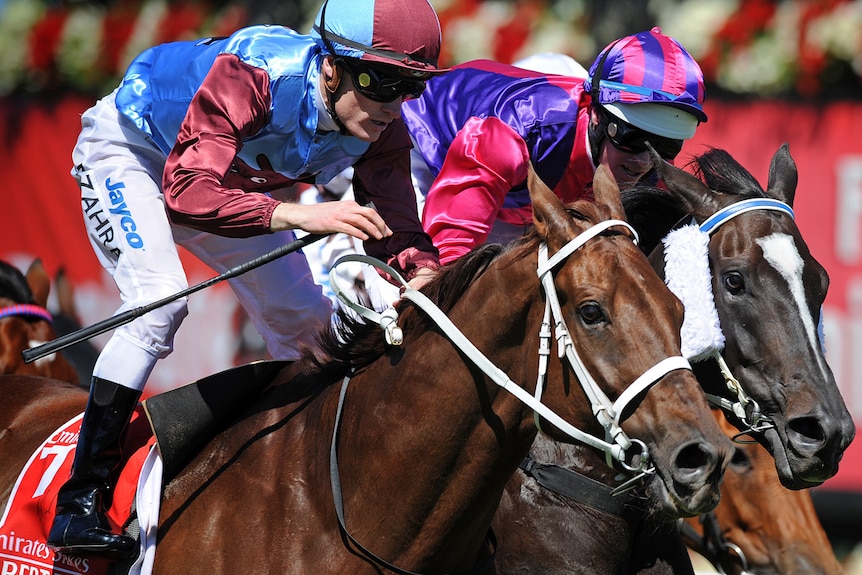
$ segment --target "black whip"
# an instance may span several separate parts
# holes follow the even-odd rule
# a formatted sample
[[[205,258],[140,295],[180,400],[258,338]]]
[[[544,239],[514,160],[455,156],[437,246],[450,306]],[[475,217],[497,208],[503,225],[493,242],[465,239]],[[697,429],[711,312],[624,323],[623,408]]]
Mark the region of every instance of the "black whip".
[[[220,282],[237,276],[275,260],[283,256],[301,249],[331,234],[310,234],[277,248],[254,259],[230,269],[214,277],[169,296],[146,305],[135,308],[70,333],[35,347],[23,351],[22,355],[25,363],[30,363],[41,358],[130,322],[148,312]]]

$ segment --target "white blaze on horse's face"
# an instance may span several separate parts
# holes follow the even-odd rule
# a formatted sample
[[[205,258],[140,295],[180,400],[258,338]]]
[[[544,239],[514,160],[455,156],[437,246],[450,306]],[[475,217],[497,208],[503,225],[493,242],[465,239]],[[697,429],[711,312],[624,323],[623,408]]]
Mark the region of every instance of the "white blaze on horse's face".
[[[813,321],[806,300],[802,276],[804,263],[791,236],[786,234],[776,233],[756,240],[757,244],[761,247],[765,260],[774,267],[787,282],[791,293],[798,307],[799,315],[802,321],[812,349],[821,349],[817,327]],[[828,371],[824,364],[825,360],[822,353],[816,354],[821,370]]]

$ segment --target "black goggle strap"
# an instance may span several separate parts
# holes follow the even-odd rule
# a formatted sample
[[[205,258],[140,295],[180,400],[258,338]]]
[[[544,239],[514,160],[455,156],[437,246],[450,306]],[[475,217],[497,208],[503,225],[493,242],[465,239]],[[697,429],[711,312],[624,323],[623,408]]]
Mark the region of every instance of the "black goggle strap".
[[[328,52],[336,58],[338,55],[333,45],[330,41],[326,30],[325,19],[326,8],[328,4],[328,0],[325,1],[321,9],[320,27],[318,28],[315,24],[314,28],[320,35]]]
[[[338,55],[335,51],[334,47],[329,40],[325,32],[325,13],[328,0],[325,0],[321,10],[321,25],[319,29],[315,26],[322,39],[327,50],[336,60],[334,65],[338,65]],[[329,107],[328,111],[330,116],[335,122],[338,127],[341,134],[347,134],[348,130],[338,116],[335,109],[334,90],[327,90],[327,94]],[[337,82],[336,87],[337,90]]]

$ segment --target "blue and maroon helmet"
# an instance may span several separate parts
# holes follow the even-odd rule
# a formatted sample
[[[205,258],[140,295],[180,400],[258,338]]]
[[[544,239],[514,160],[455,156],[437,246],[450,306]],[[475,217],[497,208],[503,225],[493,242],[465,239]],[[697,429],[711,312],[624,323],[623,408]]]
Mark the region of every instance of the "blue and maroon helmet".
[[[699,65],[678,41],[662,33],[659,27],[654,27],[650,31],[624,37],[610,44],[596,59],[590,69],[590,76],[584,81],[584,88],[591,93],[593,100],[614,115],[645,131],[669,138],[684,140],[693,136],[698,124],[708,120],[702,106],[705,94],[703,74]],[[598,75],[601,81],[594,85],[593,80]]]
[[[376,63],[395,67],[421,80],[446,71],[437,67],[441,43],[441,29],[436,13],[428,0],[325,0],[317,16],[311,33],[325,52],[337,56],[359,59],[372,65]]]

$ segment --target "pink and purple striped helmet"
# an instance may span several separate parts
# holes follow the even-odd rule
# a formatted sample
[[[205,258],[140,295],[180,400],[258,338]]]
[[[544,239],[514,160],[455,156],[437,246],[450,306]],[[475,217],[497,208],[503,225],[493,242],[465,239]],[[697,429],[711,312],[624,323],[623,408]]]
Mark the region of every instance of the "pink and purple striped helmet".
[[[615,115],[642,129],[655,133],[669,132],[665,136],[684,139],[692,136],[698,123],[708,121],[702,106],[705,94],[703,74],[699,65],[679,42],[661,32],[660,28],[654,27],[650,31],[624,37],[610,44],[596,59],[590,69],[590,76],[584,81],[584,88],[592,94],[593,100]],[[675,127],[672,118],[669,127],[664,120],[664,114],[654,114],[658,110],[670,112],[669,108],[688,113],[677,118],[679,125]],[[593,83],[593,79],[597,74],[601,77],[597,87]]]

